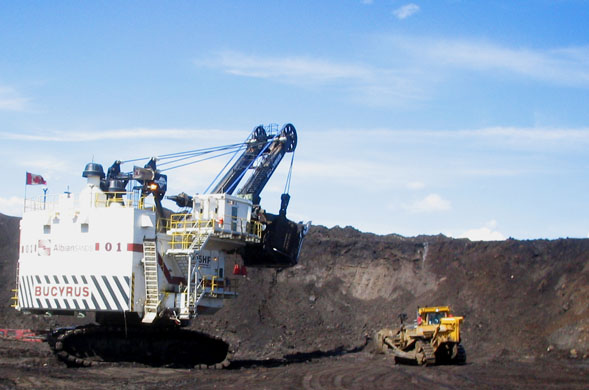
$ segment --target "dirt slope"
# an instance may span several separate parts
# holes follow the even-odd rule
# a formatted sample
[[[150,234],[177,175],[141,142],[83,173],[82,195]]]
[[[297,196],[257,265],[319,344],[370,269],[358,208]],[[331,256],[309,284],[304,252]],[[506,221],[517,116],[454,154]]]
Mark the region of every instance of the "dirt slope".
[[[418,305],[451,305],[457,314],[465,315],[464,340],[469,356],[479,359],[540,357],[547,354],[550,346],[552,356],[564,357],[574,348],[582,358],[589,350],[589,240],[576,239],[490,242],[473,242],[437,236],[406,238],[395,235],[381,236],[363,233],[349,227],[329,229],[314,225],[305,241],[298,266],[285,270],[249,269],[249,275],[240,279],[240,298],[230,301],[217,315],[199,317],[192,326],[223,337],[237,349],[236,359],[261,359],[316,352],[327,356],[365,345],[366,338],[382,327],[396,325],[398,313],[407,312],[412,318]],[[27,326],[41,328],[57,323],[63,324],[74,323],[70,317],[49,319],[23,315],[10,308],[10,291],[13,287],[18,247],[18,219],[0,215],[0,319],[0,328]],[[226,269],[232,270],[231,260]]]
[[[509,240],[502,242],[474,242],[450,239],[442,236],[407,238],[394,235],[384,236],[362,233],[350,227],[329,229],[315,225],[306,239],[298,267],[277,272],[272,270],[250,270],[248,278],[242,281],[242,294],[213,318],[202,317],[198,322],[199,326],[218,333],[240,345],[240,352],[248,356],[271,356],[303,351],[333,351],[338,348],[351,349],[364,343],[365,337],[382,327],[397,324],[397,315],[403,311],[413,316],[418,305],[451,305],[457,313],[465,315],[464,342],[471,357],[488,358],[509,355],[522,357],[545,355],[549,347],[562,355],[575,348],[580,355],[587,354],[589,346],[589,240],[523,241]]]

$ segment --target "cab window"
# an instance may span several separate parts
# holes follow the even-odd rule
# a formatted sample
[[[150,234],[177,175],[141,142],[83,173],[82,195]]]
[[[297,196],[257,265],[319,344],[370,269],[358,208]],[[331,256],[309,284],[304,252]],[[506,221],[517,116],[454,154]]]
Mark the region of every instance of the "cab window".
[[[445,314],[442,312],[439,312],[435,313],[429,313],[427,319],[428,326],[429,325],[436,325],[440,324],[441,320],[441,319],[445,317]]]

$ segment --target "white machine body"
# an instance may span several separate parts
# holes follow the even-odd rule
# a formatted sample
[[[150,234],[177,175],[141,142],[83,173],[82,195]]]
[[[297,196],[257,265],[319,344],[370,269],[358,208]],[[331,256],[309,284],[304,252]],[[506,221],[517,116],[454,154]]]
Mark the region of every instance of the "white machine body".
[[[250,200],[225,194],[195,195],[191,213],[172,214],[167,218],[158,217],[154,207],[146,204],[140,192],[120,193],[114,194],[101,191],[96,177],[88,177],[88,184],[78,195],[62,194],[56,199],[34,201],[27,200],[21,224],[20,255],[17,282],[18,291],[16,309],[29,312],[48,314],[85,314],[89,312],[135,312],[144,322],[151,323],[158,317],[167,316],[178,321],[191,319],[198,314],[214,313],[223,306],[223,300],[237,295],[231,287],[225,271],[225,252],[241,247],[247,242],[260,242],[260,232],[256,232],[256,224],[250,221],[252,206]]]

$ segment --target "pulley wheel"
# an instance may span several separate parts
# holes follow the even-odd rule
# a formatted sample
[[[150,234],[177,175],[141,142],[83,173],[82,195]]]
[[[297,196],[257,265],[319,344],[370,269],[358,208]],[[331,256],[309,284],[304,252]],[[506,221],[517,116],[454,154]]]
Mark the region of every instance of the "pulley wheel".
[[[281,131],[281,136],[286,138],[285,144],[286,152],[293,152],[295,149],[297,145],[297,135],[295,127],[291,124],[289,123],[284,125]]]
[[[250,138],[250,139],[254,140],[258,142],[266,142],[267,140],[267,134],[263,126],[264,125],[259,125],[254,129]]]

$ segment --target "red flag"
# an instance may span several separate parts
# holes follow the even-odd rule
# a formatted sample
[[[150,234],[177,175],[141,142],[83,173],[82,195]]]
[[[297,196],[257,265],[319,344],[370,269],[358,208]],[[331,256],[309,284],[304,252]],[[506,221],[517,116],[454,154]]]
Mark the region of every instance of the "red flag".
[[[40,175],[38,175],[27,172],[26,175],[26,185],[45,185],[47,184],[43,177]]]

